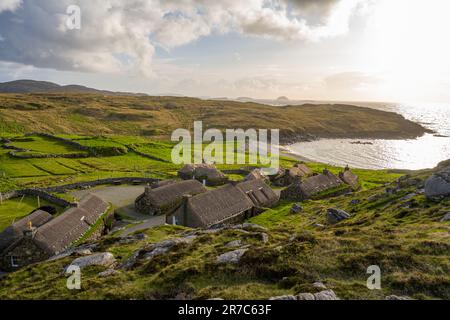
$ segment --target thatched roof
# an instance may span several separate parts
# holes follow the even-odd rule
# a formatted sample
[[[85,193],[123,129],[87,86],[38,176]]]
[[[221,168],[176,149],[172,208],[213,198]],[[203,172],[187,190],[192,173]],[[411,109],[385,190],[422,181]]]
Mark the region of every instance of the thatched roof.
[[[250,180],[237,184],[237,188],[238,188],[246,194],[256,207],[270,207],[278,202],[278,196],[264,181],[260,180]]]
[[[300,187],[303,193],[308,197],[326,190],[336,187],[341,186],[342,182],[339,178],[330,172],[324,169],[324,173],[306,179],[302,182]]]
[[[97,196],[90,194],[86,196],[79,202],[78,207],[70,208],[62,214],[37,229],[34,240],[37,245],[50,254],[56,254],[62,252],[73,243],[82,237],[101,216],[108,209],[109,205]]]
[[[225,175],[212,164],[187,164],[178,171],[178,176],[183,179],[186,180],[190,179],[205,180],[211,185],[219,185],[224,183],[227,179]]]
[[[252,170],[244,179],[246,181],[258,180],[269,181],[269,179],[260,168]]]
[[[310,175],[313,173],[311,169],[304,164],[302,163],[297,163],[299,164],[295,164],[292,168],[289,169],[289,175],[293,177],[305,177]]]
[[[255,205],[252,202],[240,189],[230,184],[229,184],[210,191],[198,195],[189,199],[186,205],[187,207],[187,214],[192,216],[201,226],[210,226],[221,222],[250,209]]]
[[[147,187],[145,193],[140,197],[144,197],[150,201],[154,206],[162,208],[169,206],[173,204],[182,200],[183,195],[195,195],[208,191],[201,183],[196,180],[187,180],[174,183],[153,189]]]
[[[0,252],[5,249],[14,242],[19,239],[23,236],[23,231],[29,228],[29,224],[31,221],[32,226],[37,228],[41,226],[46,223],[52,219],[52,215],[45,211],[41,210],[36,210],[36,211],[25,217],[17,221],[0,233]]]

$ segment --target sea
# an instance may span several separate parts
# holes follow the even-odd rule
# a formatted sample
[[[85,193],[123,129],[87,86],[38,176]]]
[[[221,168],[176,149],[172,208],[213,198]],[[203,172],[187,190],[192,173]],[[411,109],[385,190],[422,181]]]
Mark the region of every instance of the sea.
[[[399,113],[406,118],[434,131],[434,134],[427,134],[416,139],[400,140],[372,139],[322,139],[310,142],[300,142],[287,146],[290,152],[314,161],[340,166],[348,165],[353,168],[374,169],[404,169],[415,170],[435,167],[441,161],[450,159],[450,104],[430,103],[350,103],[355,105]]]

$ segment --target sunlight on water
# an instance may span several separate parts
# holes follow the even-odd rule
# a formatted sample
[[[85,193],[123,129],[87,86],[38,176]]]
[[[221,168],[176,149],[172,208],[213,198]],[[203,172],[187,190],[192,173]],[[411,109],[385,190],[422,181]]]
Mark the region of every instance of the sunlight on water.
[[[437,135],[427,134],[415,140],[383,140],[327,139],[311,142],[296,143],[289,147],[293,152],[312,160],[339,166],[349,165],[356,168],[377,169],[389,168],[402,169],[419,169],[435,167],[439,162],[450,158],[450,106],[444,105],[428,105],[416,106],[403,104],[386,106],[380,105],[377,109],[392,111],[402,114],[406,118],[419,123],[426,127],[435,131]]]

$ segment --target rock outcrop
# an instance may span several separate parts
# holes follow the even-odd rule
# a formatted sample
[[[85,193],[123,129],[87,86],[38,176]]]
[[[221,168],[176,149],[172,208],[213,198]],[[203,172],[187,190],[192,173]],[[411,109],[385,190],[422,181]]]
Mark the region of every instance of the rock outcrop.
[[[350,218],[350,214],[343,210],[331,208],[330,207],[327,211],[327,219],[330,224],[335,224],[345,219],[346,219]]]
[[[439,199],[450,196],[450,166],[434,174],[426,180],[425,185],[425,193],[428,199]]]
[[[88,266],[103,266],[108,267],[114,264],[116,261],[113,254],[108,252],[103,252],[105,253],[97,253],[90,255],[78,258],[72,261],[73,262],[69,265],[72,266],[77,266],[81,268],[81,269]]]

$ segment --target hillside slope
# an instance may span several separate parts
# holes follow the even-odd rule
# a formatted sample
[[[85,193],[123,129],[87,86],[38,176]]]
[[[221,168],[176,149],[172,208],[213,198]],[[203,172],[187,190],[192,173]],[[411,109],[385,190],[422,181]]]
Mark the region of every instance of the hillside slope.
[[[176,128],[192,128],[194,121],[203,121],[205,128],[268,128],[281,129],[281,142],[288,142],[315,137],[382,138],[414,138],[427,132],[422,126],[407,120],[398,114],[348,105],[321,105],[285,106],[281,107],[229,101],[205,100],[190,98],[135,96],[111,96],[95,94],[50,94],[0,94],[0,135],[19,133],[38,132],[81,134],[116,134],[129,135],[168,136]]]
[[[206,299],[211,298],[238,299],[265,299],[275,296],[319,291],[312,283],[321,281],[342,299],[383,299],[388,295],[405,295],[418,299],[450,299],[450,256],[449,223],[440,220],[450,209],[450,198],[435,203],[426,199],[421,188],[430,171],[415,172],[401,184],[373,170],[373,177],[369,179],[370,170],[358,170],[365,175],[363,185],[373,179],[378,181],[378,186],[345,196],[321,200],[313,200],[302,203],[303,211],[297,214],[289,213],[292,203],[284,202],[249,221],[258,224],[213,230],[193,230],[176,226],[164,226],[146,230],[142,234],[123,239],[112,235],[89,245],[94,252],[111,252],[118,261],[115,267],[90,266],[82,270],[82,290],[67,290],[64,270],[79,254],[27,267],[0,280],[0,299]],[[370,290],[366,287],[367,267],[377,264],[381,270],[381,290]],[[325,211],[330,207],[343,209],[352,214],[350,218],[334,225],[327,224]],[[218,256],[237,249],[245,250],[243,256],[236,263],[219,263]],[[150,254],[157,246],[166,248],[158,253]],[[396,192],[385,192],[394,188]]]

